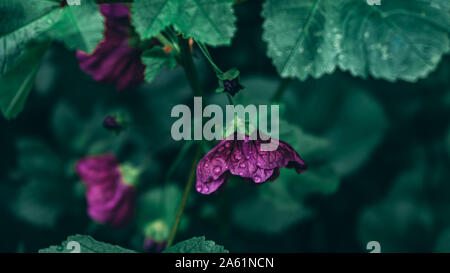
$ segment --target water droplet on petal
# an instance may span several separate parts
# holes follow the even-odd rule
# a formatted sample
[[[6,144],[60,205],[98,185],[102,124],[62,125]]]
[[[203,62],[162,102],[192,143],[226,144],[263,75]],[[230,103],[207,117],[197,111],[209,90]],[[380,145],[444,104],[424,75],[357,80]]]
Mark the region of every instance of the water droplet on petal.
[[[255,182],[260,182],[261,180],[262,179],[258,176],[255,176],[254,179]]]
[[[213,172],[217,174],[221,172],[221,167],[215,167],[213,171],[215,171]]]

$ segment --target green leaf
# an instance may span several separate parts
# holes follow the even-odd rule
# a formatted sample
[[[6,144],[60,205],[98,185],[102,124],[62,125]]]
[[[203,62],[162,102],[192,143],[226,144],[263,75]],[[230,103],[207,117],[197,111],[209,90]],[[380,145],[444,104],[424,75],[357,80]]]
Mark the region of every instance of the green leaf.
[[[294,201],[289,193],[282,189],[276,193],[276,198],[258,197],[252,197],[246,200],[240,202],[233,207],[232,219],[234,224],[239,227],[246,230],[267,233],[275,233],[280,232],[299,222],[301,220],[311,215],[311,211],[300,203]],[[280,184],[280,181],[275,182]],[[283,197],[287,199],[280,199]]]
[[[132,22],[138,34],[140,35],[141,39],[148,39],[154,37],[158,34],[168,26],[172,24],[178,15],[178,11],[180,4],[181,0],[158,0],[154,1],[142,0],[135,0],[133,3],[131,11],[132,11]]]
[[[332,160],[332,165],[337,172],[342,175],[348,174],[360,167],[369,157],[372,152],[382,140],[387,127],[387,119],[383,109],[375,99],[362,90],[355,89],[348,92],[341,104],[341,110],[336,114],[335,112],[336,119],[333,125],[326,134],[330,142],[330,156]]]
[[[447,227],[446,229],[439,234],[436,244],[434,248],[434,252],[441,253],[450,253],[450,228]]]
[[[80,133],[81,129],[82,121],[77,111],[74,106],[69,103],[65,101],[60,101],[54,108],[53,113],[51,117],[51,125],[52,131],[55,136],[57,140],[62,146],[66,146],[70,149],[72,146],[75,137]]]
[[[156,47],[145,51],[142,55],[142,62],[146,67],[145,72],[145,80],[150,83],[156,76],[164,67],[168,67],[169,69],[173,69],[176,65],[176,60],[173,54],[165,53],[162,48]]]
[[[39,250],[39,253],[136,253],[135,251],[129,250],[116,245],[112,245],[107,243],[97,241],[90,236],[84,235],[72,235],[67,238],[60,246],[51,246],[47,248]],[[79,244],[80,248],[79,247],[80,252],[73,252],[77,250],[76,249],[75,245]]]
[[[23,110],[24,106],[32,87],[33,87],[35,78],[40,65],[41,60],[48,47],[48,43],[41,44],[30,46],[25,49],[19,59],[11,69],[5,74],[0,76],[0,107],[5,118],[8,119],[16,118],[19,113]]]
[[[88,53],[92,52],[103,38],[104,26],[103,21],[103,17],[99,11],[99,7],[94,0],[83,0],[81,5],[69,5],[63,8],[60,20],[50,29],[49,36],[64,43],[67,48],[81,50]]]
[[[306,133],[299,127],[289,123],[284,120],[280,120],[279,125],[279,139],[286,142],[292,146],[300,155],[304,160],[315,159],[324,154],[330,147],[330,141],[324,137],[320,137]]]
[[[175,220],[180,202],[182,198],[182,192],[178,187],[172,184],[168,185],[162,188],[155,188],[140,197],[137,208],[137,223],[138,227],[146,236],[158,241],[167,240],[169,236],[170,230]],[[183,224],[185,219],[181,219]]]
[[[214,242],[209,240],[207,241],[204,236],[200,237],[194,237],[176,244],[163,251],[163,253],[230,253],[222,246],[218,245]]]
[[[236,18],[233,12],[233,0],[185,0],[180,7],[175,24],[176,29],[182,32],[187,37],[200,42],[206,43],[212,46],[229,45],[231,44],[231,40],[236,30],[235,24]]]
[[[41,39],[43,34],[57,21],[60,15],[59,3],[50,1],[34,0],[2,0],[0,3],[0,9],[1,13],[0,20],[0,75],[4,75],[14,67],[16,67],[18,60],[23,59],[23,51],[29,42],[34,40]]]
[[[332,42],[337,34],[336,34],[332,25],[326,18],[330,12],[329,4],[329,0],[306,0],[302,1],[292,0],[268,0],[264,3],[262,15],[265,19],[263,26],[263,38],[268,44],[268,49],[267,54],[272,60],[279,74],[283,77],[294,77],[304,80],[310,75],[317,78],[326,73],[331,73],[335,68],[336,64],[335,60],[337,52]]]
[[[344,70],[349,70],[353,75],[365,77],[369,74],[374,77],[393,81],[397,79],[408,81],[413,81],[426,76],[435,69],[440,60],[442,55],[448,52],[450,48],[449,40],[450,24],[450,2],[446,0],[408,0],[382,1],[381,5],[368,5],[366,1],[352,0],[334,1],[335,18],[342,40],[339,44],[339,67]]]
[[[28,177],[48,178],[62,167],[60,159],[51,148],[47,144],[40,140],[35,138],[19,138],[16,142],[17,158],[18,170],[23,176]],[[53,162],[52,164],[48,164],[49,162]]]
[[[371,76],[392,81],[399,79],[409,81],[414,81],[427,75],[436,68],[443,54],[449,52],[450,46],[448,34],[450,30],[450,3],[446,0],[411,0],[385,1],[380,5],[368,5],[366,1],[356,0],[333,1],[329,0],[307,0],[303,1],[289,0],[267,0],[262,13],[265,20],[263,38],[268,44],[268,54],[282,77],[295,77],[303,80],[310,76],[317,78],[334,70],[337,64],[341,69],[350,71],[352,75],[364,77]]]
[[[16,217],[32,225],[42,228],[53,228],[56,224],[63,211],[63,202],[65,201],[61,192],[62,188],[52,182],[57,180],[46,180],[33,178],[20,188],[18,193],[15,197],[14,201],[10,204],[10,208]]]

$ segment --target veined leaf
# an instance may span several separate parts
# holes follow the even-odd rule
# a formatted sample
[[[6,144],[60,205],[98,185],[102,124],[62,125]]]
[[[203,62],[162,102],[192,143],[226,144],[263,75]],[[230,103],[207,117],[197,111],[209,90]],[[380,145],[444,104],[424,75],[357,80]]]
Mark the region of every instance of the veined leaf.
[[[38,0],[0,0],[0,75],[4,75],[17,64],[16,63],[21,57],[26,46],[29,42],[38,38],[56,22],[60,15],[58,7],[59,3],[55,2]]]
[[[16,118],[19,113],[23,110],[26,100],[34,83],[35,77],[40,65],[41,60],[48,47],[48,42],[36,45],[31,45],[23,51],[19,59],[9,71],[5,74],[0,76],[0,107],[2,112],[6,119]]]
[[[450,24],[450,2],[446,0],[408,0],[382,1],[381,5],[369,5],[364,1],[347,0],[343,1],[333,1],[336,6],[336,22],[339,27],[339,32],[343,38],[339,46],[339,54],[338,62],[341,69],[350,71],[353,75],[365,77],[368,75],[392,81],[399,79],[407,81],[414,81],[427,75],[435,69],[440,60],[442,55],[448,52],[450,48],[449,40]]]
[[[135,27],[136,31],[138,32],[142,39],[146,39],[154,37],[166,27],[170,25],[175,19],[178,15],[178,10],[181,0],[158,0],[154,1],[140,0],[134,0],[132,7],[132,22]]]
[[[267,0],[264,6],[263,15],[265,19],[263,39],[268,42],[268,54],[282,77],[295,77],[303,80],[310,76],[317,78],[334,70],[337,64],[341,69],[350,71],[352,75],[364,77],[371,76],[392,81],[399,79],[409,81],[414,81],[427,75],[437,66],[443,54],[449,52],[450,46],[448,33],[450,32],[450,3],[446,0],[412,0],[382,1],[381,5],[369,5],[366,1],[356,0],[333,1],[329,0]]]
[[[156,76],[165,66],[172,69],[176,66],[176,61],[174,56],[169,53],[165,53],[160,47],[156,47],[145,51],[142,55],[142,62],[146,67],[145,72],[145,80],[150,83]]]
[[[235,24],[236,18],[233,12],[233,0],[184,0],[177,15],[177,19],[174,26],[187,37],[190,37],[197,41],[209,44],[212,46],[229,45],[236,30]]]
[[[86,52],[92,52],[103,38],[104,25],[103,22],[103,16],[100,14],[98,5],[96,4],[94,0],[82,0],[81,5],[69,5],[63,8],[62,11],[60,20],[50,29],[49,34],[52,38],[62,41],[68,49],[77,49]]]
[[[279,73],[282,77],[294,77],[304,80],[310,75],[316,78],[333,71],[336,66],[335,60],[337,52],[332,42],[337,34],[331,24],[326,18],[330,12],[328,0],[306,0],[302,1],[294,0],[267,0],[264,5],[262,15],[265,19],[263,26],[264,29],[263,38],[268,44],[268,55],[272,60]]]
[[[62,242],[61,246],[51,246],[47,248],[39,250],[39,253],[135,253],[135,251],[129,250],[116,245],[112,245],[107,243],[97,241],[90,236],[84,235],[73,235],[68,237],[66,241]]]
[[[190,239],[181,242],[163,251],[163,253],[229,253],[223,246],[218,245],[214,242],[209,240],[207,241],[204,236],[200,237],[194,237]]]

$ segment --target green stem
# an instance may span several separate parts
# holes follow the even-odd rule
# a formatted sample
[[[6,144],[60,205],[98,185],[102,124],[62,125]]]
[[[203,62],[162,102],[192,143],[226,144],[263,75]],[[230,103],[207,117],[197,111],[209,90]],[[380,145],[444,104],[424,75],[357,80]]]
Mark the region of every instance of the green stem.
[[[172,43],[173,42],[171,42],[161,33],[160,33],[155,37],[165,46],[167,46],[174,47]]]
[[[195,156],[189,175],[184,192],[183,198],[181,203],[173,226],[168,240],[165,248],[169,248],[172,244],[174,240],[180,221],[190,193],[192,188],[195,176],[196,168],[201,155],[201,144],[199,143],[197,147],[196,155]]]
[[[231,95],[227,92],[225,92],[226,95],[230,105],[234,105],[234,101]]]
[[[211,55],[210,54],[207,48],[203,43],[197,42],[198,46],[202,52],[203,54],[211,65],[215,71],[217,73],[218,73],[222,74],[223,72],[214,62]]]
[[[291,81],[292,80],[288,78],[284,78],[281,82],[279,86],[275,92],[271,100],[271,102],[279,102],[284,93],[284,92]]]
[[[192,89],[194,93],[194,96],[201,96],[203,95],[203,91],[200,85],[199,79],[197,71],[193,62],[192,56],[188,42],[188,41],[179,36],[178,38],[180,46],[181,54],[181,64],[183,67],[187,78]]]
[[[177,155],[174,161],[171,166],[167,172],[165,179],[165,182],[169,181],[174,172],[179,165],[181,161],[184,157],[193,143],[192,141],[186,141],[181,149]]]

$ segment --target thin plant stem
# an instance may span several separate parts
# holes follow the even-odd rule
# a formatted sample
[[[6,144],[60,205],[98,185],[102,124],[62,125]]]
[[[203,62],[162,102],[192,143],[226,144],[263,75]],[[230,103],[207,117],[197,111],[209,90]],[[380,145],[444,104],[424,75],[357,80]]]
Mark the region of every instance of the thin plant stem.
[[[283,95],[287,87],[291,81],[292,80],[288,78],[284,78],[281,82],[271,100],[271,102],[279,102]]]
[[[230,105],[234,105],[234,101],[231,95],[227,92],[225,92],[226,95]]]
[[[169,180],[172,176],[174,172],[181,162],[181,161],[189,150],[193,143],[192,141],[186,141],[181,149],[177,155],[174,161],[171,166],[167,172],[165,179],[165,182],[169,181]]]
[[[165,248],[169,248],[172,244],[173,242],[182,216],[190,193],[192,188],[195,176],[196,168],[200,158],[201,154],[201,144],[200,142],[197,146],[197,150],[194,159],[188,178],[185,188],[183,198],[177,213],[177,215],[173,226],[168,240]]]
[[[198,46],[202,52],[203,54],[211,65],[216,72],[222,74],[223,72],[214,62],[207,48],[203,43],[197,42]]]
[[[178,37],[181,53],[180,51],[181,61],[181,65],[183,66],[186,76],[195,96],[201,96],[203,95],[203,91],[200,85],[199,79],[198,77],[198,73],[195,66],[193,62],[192,55],[190,49],[190,47],[187,40],[182,38],[181,36]]]
[[[160,33],[155,37],[165,46],[169,46],[174,47],[172,42],[167,39],[162,33]]]

